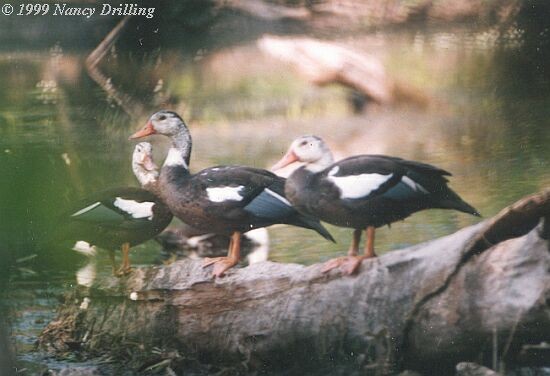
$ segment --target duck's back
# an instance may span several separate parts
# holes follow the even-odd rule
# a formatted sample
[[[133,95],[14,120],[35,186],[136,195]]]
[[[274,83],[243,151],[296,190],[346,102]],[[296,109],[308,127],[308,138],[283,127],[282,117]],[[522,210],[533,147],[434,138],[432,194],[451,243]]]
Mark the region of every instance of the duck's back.
[[[378,227],[407,217],[417,211],[430,208],[454,209],[476,215],[477,211],[465,202],[447,186],[449,172],[428,164],[379,155],[361,155],[348,158],[335,163],[319,173],[310,173],[303,167],[297,170],[289,179],[287,186],[287,195],[291,201],[299,210],[333,224],[346,227],[363,228],[370,226]]]
[[[215,166],[191,175],[180,167],[164,167],[161,173],[160,184],[162,197],[176,216],[186,223],[201,230],[222,234],[229,234],[236,231],[244,232],[257,228],[269,226],[278,223],[286,223],[317,230],[325,237],[326,230],[315,220],[311,223],[309,219],[303,218],[290,204],[284,195],[284,187],[285,179],[265,170],[240,166]]]
[[[165,229],[172,219],[172,213],[159,197],[146,190],[140,188],[126,187],[106,190],[83,200],[65,215],[65,228],[63,232],[66,239],[85,241],[90,244],[109,249],[118,248],[124,243],[129,243],[133,245],[139,244],[155,236]]]

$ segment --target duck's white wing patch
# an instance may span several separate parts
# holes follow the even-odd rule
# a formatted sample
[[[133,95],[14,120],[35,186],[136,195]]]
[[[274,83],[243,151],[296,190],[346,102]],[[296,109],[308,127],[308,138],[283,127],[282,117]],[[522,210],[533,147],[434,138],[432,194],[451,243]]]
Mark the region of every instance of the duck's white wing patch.
[[[339,166],[336,166],[334,167],[330,170],[328,174],[330,176],[334,176],[337,172],[338,174],[339,168],[340,170]]]
[[[415,191],[419,191],[426,194],[430,193],[424,188],[424,187],[413,180],[407,176],[403,176],[401,180],[405,184]]]
[[[243,186],[238,186],[234,187],[227,186],[223,187],[212,187],[206,189],[209,201],[218,203],[231,200],[234,201],[241,201],[244,197],[240,195],[240,191],[245,187]]]
[[[346,199],[356,199],[368,196],[372,192],[379,188],[383,184],[391,178],[393,174],[386,175],[374,173],[368,173],[370,174],[365,174],[345,176],[339,176],[329,175],[328,179],[334,183],[341,191],[341,198]]]
[[[74,217],[78,216],[87,212],[95,208],[101,204],[101,202],[97,202],[95,203],[90,205],[72,214],[71,216]]]
[[[155,203],[146,201],[144,202],[139,202],[134,200],[130,200],[124,199],[117,197],[113,204],[120,209],[131,215],[132,217],[137,219],[146,218],[151,221],[153,216],[153,211],[152,209]]]

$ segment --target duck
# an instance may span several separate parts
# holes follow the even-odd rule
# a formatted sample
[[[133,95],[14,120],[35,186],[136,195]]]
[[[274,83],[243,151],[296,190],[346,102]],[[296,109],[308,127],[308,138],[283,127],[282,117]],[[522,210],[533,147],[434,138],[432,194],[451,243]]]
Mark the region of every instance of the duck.
[[[254,229],[261,228],[277,224],[287,224],[313,230],[329,241],[334,241],[333,237],[321,224],[319,220],[301,214],[295,210],[284,195],[285,179],[263,169],[232,165],[223,165],[211,167],[193,174],[189,170],[192,142],[190,131],[181,117],[173,111],[162,110],[153,114],[143,128],[132,135],[129,139],[136,139],[157,134],[169,137],[172,142],[159,177],[159,189],[161,197],[175,215],[185,223],[201,231],[230,236],[230,240],[227,257],[205,258],[204,267],[213,265],[213,277],[219,277],[239,262],[242,234]]]
[[[302,214],[316,218],[336,226],[354,229],[351,243],[347,256],[329,260],[323,267],[323,273],[338,267],[346,274],[352,274],[357,270],[364,259],[376,257],[374,247],[375,229],[406,218],[416,212],[429,208],[452,209],[480,217],[479,212],[464,200],[448,186],[448,177],[452,174],[440,168],[424,163],[383,155],[357,155],[335,162],[331,151],[323,139],[314,135],[307,135],[296,138],[291,144],[284,156],[272,167],[271,171],[278,171],[286,166],[301,163],[288,177],[285,186],[285,194],[290,203]],[[360,239],[364,231],[366,238],[363,255],[358,255]]]
[[[74,241],[73,249],[87,255],[95,254],[96,247],[108,250],[112,266],[113,275],[118,276],[129,274],[132,270],[129,255],[130,248],[151,239],[162,232],[171,222],[173,215],[157,194],[159,169],[152,159],[152,147],[150,143],[142,142],[135,146],[132,156],[132,170],[142,187],[124,187],[108,189],[83,199],[66,214],[64,220],[64,239]],[[116,269],[114,249],[122,249],[122,264]]]

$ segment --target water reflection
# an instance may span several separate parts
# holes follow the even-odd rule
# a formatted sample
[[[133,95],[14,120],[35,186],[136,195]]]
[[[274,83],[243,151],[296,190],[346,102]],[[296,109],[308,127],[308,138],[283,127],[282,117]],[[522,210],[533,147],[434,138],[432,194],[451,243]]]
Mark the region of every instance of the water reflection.
[[[194,168],[198,169],[219,163],[236,163],[266,167],[282,153],[288,141],[299,134],[314,133],[323,136],[341,157],[359,153],[383,153],[433,163],[455,173],[451,186],[488,215],[520,195],[534,191],[548,183],[547,161],[549,151],[544,146],[548,140],[546,121],[548,110],[543,99],[510,100],[494,94],[492,76],[484,74],[499,65],[491,51],[483,48],[461,49],[465,45],[490,45],[491,35],[430,34],[420,36],[415,32],[412,44],[408,44],[408,35],[388,35],[384,41],[389,69],[397,78],[405,72],[411,77],[419,76],[425,88],[436,94],[437,101],[427,112],[404,107],[388,110],[376,109],[361,115],[351,115],[344,91],[337,88],[315,89],[291,73],[284,64],[271,63],[253,44],[217,53],[191,63],[174,51],[164,51],[154,76],[157,87],[182,100],[178,105],[189,121],[195,139]],[[20,56],[0,59],[0,70],[6,89],[0,97],[2,138],[0,144],[3,174],[13,183],[3,188],[2,197],[12,197],[4,209],[11,219],[3,225],[13,230],[11,238],[24,243],[42,235],[53,214],[76,198],[110,186],[133,184],[127,158],[133,145],[126,141],[127,134],[138,122],[121,113],[88,78],[82,66],[83,57],[64,53],[58,45],[47,53],[30,57]],[[380,242],[390,249],[446,233],[471,222],[446,212],[416,215]],[[278,248],[285,261],[292,261],[285,255],[299,243],[317,249],[306,259],[298,256],[298,261],[317,262],[316,253],[329,254],[340,250],[339,246],[318,245],[307,234],[286,228],[285,231],[273,230],[275,242],[283,242]],[[116,56],[120,74],[136,65]],[[427,221],[436,231],[418,232]],[[358,38],[354,45],[366,44]],[[164,157],[161,146],[157,158]],[[33,249],[19,249],[23,254]],[[297,243],[286,239],[300,238]]]
[[[92,259],[87,264],[76,271],[75,275],[77,284],[86,287],[91,287],[97,275],[97,265],[96,261]]]
[[[456,32],[390,33],[375,37],[356,38],[349,43],[358,48],[366,48],[383,57],[390,74],[423,87],[435,100],[426,110],[403,106],[389,109],[373,108],[362,114],[353,114],[347,102],[347,93],[339,87],[315,88],[279,64],[262,55],[253,42],[214,53],[203,52],[194,60],[174,49],[155,53],[141,60],[134,60],[129,52],[113,51],[107,73],[122,82],[124,91],[147,102],[158,92],[188,121],[194,138],[192,169],[196,171],[215,164],[242,164],[265,168],[281,157],[292,138],[304,134],[318,134],[328,142],[339,158],[360,153],[382,153],[430,163],[454,172],[450,186],[487,218],[518,198],[550,185],[550,145],[548,90],[523,96],[526,87],[513,85],[522,79],[514,75],[522,68],[517,59],[509,67],[504,57],[518,55],[511,46],[504,50],[494,49],[494,35]],[[36,275],[15,271],[11,281],[37,280],[58,285],[73,285],[75,273],[79,284],[90,285],[97,262],[100,268],[109,262],[101,253],[96,260],[89,260],[68,249],[44,247],[42,241],[51,232],[55,217],[78,199],[109,187],[135,185],[129,158],[134,145],[126,139],[150,113],[127,115],[87,76],[83,63],[86,55],[53,46],[50,51],[30,54],[0,53],[0,163],[0,244],[4,267],[30,255],[38,255],[23,264]],[[328,226],[338,244],[324,242],[308,231],[286,226],[275,226],[269,229],[270,259],[285,262],[314,263],[346,253],[350,230]],[[377,250],[381,253],[451,233],[477,220],[466,215],[442,210],[432,210],[420,213],[377,233]],[[152,241],[136,247],[137,264],[150,264],[158,258],[159,245]],[[156,160],[163,160],[166,148],[164,141],[155,139]]]
[[[389,69],[398,77],[405,71],[411,76],[419,75],[425,87],[437,94],[438,102],[426,112],[405,108],[372,111],[360,116],[350,115],[343,90],[336,88],[316,90],[286,70],[284,65],[273,64],[252,45],[214,54],[191,64],[174,51],[165,51],[159,71],[163,84],[160,88],[183,100],[179,105],[190,122],[195,140],[194,168],[198,169],[217,163],[239,163],[264,167],[277,158],[292,137],[306,133],[317,133],[328,140],[341,157],[358,153],[384,153],[436,164],[452,171],[455,175],[451,185],[488,215],[520,195],[536,190],[548,183],[547,163],[549,151],[544,146],[548,140],[545,99],[510,100],[494,94],[492,76],[483,76],[498,65],[489,49],[462,50],[463,45],[493,38],[489,36],[459,38],[456,33],[419,36],[416,32],[413,44],[406,44],[408,36],[389,36],[385,42],[393,47],[386,51]],[[126,141],[127,133],[137,125],[112,105],[86,75],[82,66],[83,57],[66,54],[57,46],[41,56],[8,58],[0,67],[5,88],[0,98],[2,121],[1,157],[6,177],[12,182],[1,196],[17,198],[5,204],[11,219],[5,223],[19,241],[38,236],[45,231],[40,225],[48,222],[52,213],[78,197],[112,185],[132,184],[127,158],[132,144]],[[419,225],[427,220],[437,228],[448,230],[449,214],[420,214]],[[417,237],[417,230],[403,232],[403,239],[394,239],[396,245],[429,238],[433,234]],[[135,66],[124,60],[110,68]],[[249,60],[245,70],[235,69]],[[411,64],[393,64],[397,60]]]

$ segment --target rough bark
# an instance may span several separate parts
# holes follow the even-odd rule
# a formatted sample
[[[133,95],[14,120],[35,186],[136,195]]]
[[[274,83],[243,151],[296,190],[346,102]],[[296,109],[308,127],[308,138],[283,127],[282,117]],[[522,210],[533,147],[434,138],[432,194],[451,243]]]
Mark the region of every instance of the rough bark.
[[[550,189],[524,199],[504,210],[495,217],[445,237],[365,261],[356,276],[341,276],[339,272],[321,273],[321,264],[309,266],[265,262],[234,270],[224,278],[213,280],[208,269],[202,269],[200,261],[179,261],[169,266],[138,269],[130,278],[120,280],[113,278],[98,281],[91,289],[76,291],[60,310],[58,319],[48,325],[40,339],[40,346],[58,354],[73,349],[89,354],[100,354],[136,344],[141,350],[155,346],[164,350],[155,360],[164,366],[190,368],[189,358],[197,364],[229,364],[243,372],[252,370],[290,373],[307,370],[316,374],[388,373],[404,369],[412,369],[431,374],[453,374],[456,364],[462,361],[474,361],[489,364],[495,353],[500,364],[547,363],[549,358],[528,352],[531,346],[550,339],[550,256],[548,239],[548,223],[550,219]]]

